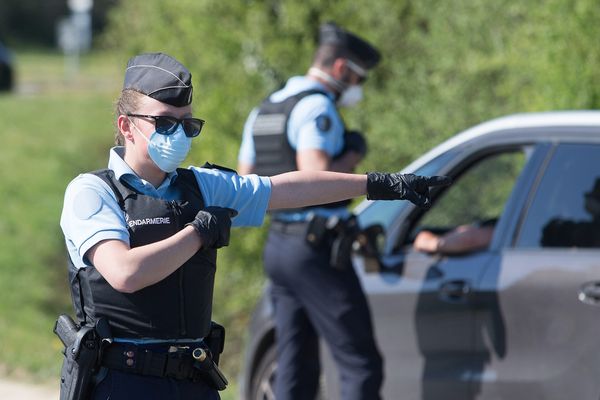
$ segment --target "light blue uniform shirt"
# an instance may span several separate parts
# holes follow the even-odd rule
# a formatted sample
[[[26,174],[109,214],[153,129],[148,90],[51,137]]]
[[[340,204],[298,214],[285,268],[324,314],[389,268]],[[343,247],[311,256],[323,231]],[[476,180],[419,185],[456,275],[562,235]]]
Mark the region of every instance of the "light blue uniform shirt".
[[[87,251],[102,240],[115,239],[129,244],[129,235],[124,215],[111,188],[100,178],[92,174],[81,174],[70,183],[66,190],[60,224],[64,234],[69,256],[76,267],[81,268],[91,264],[84,256]],[[232,172],[215,169],[200,168],[191,166],[200,188],[206,206],[216,206],[232,208],[238,211],[238,215],[232,220],[232,226],[258,226],[262,224],[270,200],[271,186],[269,178],[255,175],[240,176]],[[128,184],[143,194],[167,200],[177,200],[178,193],[172,184],[177,176],[177,172],[169,173],[158,188],[138,177],[122,158],[124,153],[124,147],[114,147],[110,152],[108,168],[114,171],[116,178]]]
[[[318,94],[309,95],[301,99],[295,106],[291,112],[288,120],[287,133],[289,143],[296,152],[311,149],[322,150],[332,158],[343,150],[344,142],[344,134],[345,128],[334,102],[334,95],[322,84],[305,76],[296,76],[289,79],[283,88],[270,95],[269,100],[273,102],[278,102],[304,91],[316,89],[326,92],[328,97]],[[242,141],[238,157],[239,162],[250,165],[254,165],[256,156],[253,138],[252,130],[258,111],[258,107],[251,111],[245,123]],[[347,210],[343,208],[314,208],[306,212],[277,212],[277,219],[289,221],[304,221],[313,213],[325,216],[347,214]]]

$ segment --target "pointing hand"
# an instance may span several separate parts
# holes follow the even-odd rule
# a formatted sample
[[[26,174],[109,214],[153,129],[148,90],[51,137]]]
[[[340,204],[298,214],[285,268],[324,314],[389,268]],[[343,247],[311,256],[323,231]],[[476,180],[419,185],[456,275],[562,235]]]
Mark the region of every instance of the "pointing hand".
[[[424,209],[428,209],[431,205],[430,192],[430,187],[447,186],[453,182],[449,176],[421,176],[413,174],[387,173],[371,172],[367,174],[367,198],[374,200],[409,200],[414,204]]]

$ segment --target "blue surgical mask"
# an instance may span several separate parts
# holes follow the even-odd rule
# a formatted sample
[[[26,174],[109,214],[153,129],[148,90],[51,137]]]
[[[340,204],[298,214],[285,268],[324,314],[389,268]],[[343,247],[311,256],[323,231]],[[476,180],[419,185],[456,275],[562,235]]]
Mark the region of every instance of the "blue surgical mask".
[[[191,148],[191,138],[186,136],[181,124],[179,124],[176,131],[169,135],[158,134],[156,131],[151,134],[149,139],[145,137],[136,125],[130,120],[133,126],[148,143],[148,153],[153,162],[163,171],[169,173],[175,171],[178,166],[185,160]]]

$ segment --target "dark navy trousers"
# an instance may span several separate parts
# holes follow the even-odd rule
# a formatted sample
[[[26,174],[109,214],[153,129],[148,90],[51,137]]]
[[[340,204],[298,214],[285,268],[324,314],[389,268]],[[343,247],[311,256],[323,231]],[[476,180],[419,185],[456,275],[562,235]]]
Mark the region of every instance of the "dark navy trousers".
[[[331,351],[339,372],[341,395],[342,400],[380,400],[380,388],[383,380],[382,359],[376,346],[369,307],[352,265],[342,271],[329,266],[329,248],[327,244],[315,249],[305,241],[304,234],[283,233],[271,228],[264,254],[265,269],[272,283],[272,298],[275,315],[278,365],[276,375],[275,392],[277,400],[314,400],[319,384],[320,369],[319,356],[319,337],[323,338]]]
[[[114,370],[105,370],[100,372],[102,377],[99,383],[95,386],[91,398],[94,400],[163,400],[167,399],[174,400],[220,400],[219,392],[202,382],[193,382],[189,380],[177,380],[170,378],[162,378],[149,376],[145,376]]]

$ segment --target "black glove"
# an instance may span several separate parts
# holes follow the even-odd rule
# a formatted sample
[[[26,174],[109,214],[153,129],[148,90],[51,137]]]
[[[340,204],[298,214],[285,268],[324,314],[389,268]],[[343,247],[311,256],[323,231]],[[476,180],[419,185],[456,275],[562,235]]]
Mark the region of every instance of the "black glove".
[[[220,248],[229,244],[231,223],[231,219],[237,215],[237,211],[233,209],[220,207],[211,206],[199,211],[193,221],[187,224],[193,226],[200,237],[204,248]]]
[[[445,176],[435,176],[429,177],[410,174],[371,172],[367,174],[367,198],[373,200],[403,200],[405,199],[422,208],[427,209],[431,206],[430,193],[429,194],[430,187],[441,186],[446,186],[452,183],[451,177]]]
[[[344,147],[341,154],[343,154],[349,151],[353,151],[359,154],[363,157],[366,155],[368,149],[366,141],[364,137],[360,132],[356,131],[347,131],[344,136]]]

